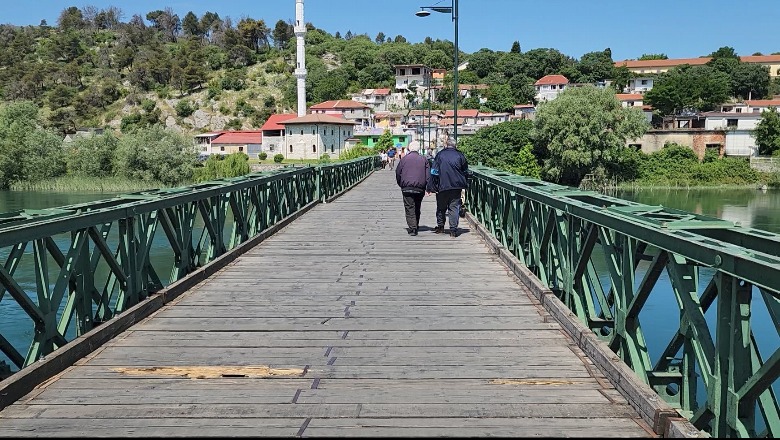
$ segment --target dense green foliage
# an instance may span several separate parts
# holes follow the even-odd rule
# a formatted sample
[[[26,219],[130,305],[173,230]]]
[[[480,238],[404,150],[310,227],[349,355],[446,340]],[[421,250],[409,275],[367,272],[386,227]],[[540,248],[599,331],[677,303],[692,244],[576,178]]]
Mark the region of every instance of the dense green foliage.
[[[534,123],[534,134],[538,155],[544,164],[542,174],[545,179],[563,183],[577,185],[586,174],[595,172],[599,174],[613,174],[617,164],[621,163],[625,155],[627,139],[635,139],[641,137],[649,126],[641,112],[633,108],[624,108],[616,98],[614,91],[588,86],[566,90],[554,100],[540,105]]]
[[[237,177],[250,173],[250,167],[248,162],[249,156],[242,152],[237,152],[224,156],[217,154],[213,154],[204,162],[202,167],[198,167],[194,169],[194,181],[199,182],[227,178]]]
[[[528,120],[514,120],[478,130],[473,136],[466,137],[459,139],[459,148],[466,156],[469,163],[482,165],[532,177],[540,178],[540,168],[531,150],[533,121]]]
[[[756,183],[761,175],[755,170],[751,168],[748,160],[744,158],[725,158],[719,159],[713,155],[706,155],[702,162],[689,147],[669,144],[661,150],[648,155],[641,154],[638,163],[638,177],[634,182],[639,185],[683,187],[689,186],[724,185],[742,185]]]
[[[759,150],[759,154],[766,155],[776,155],[780,153],[780,113],[776,108],[772,108],[762,113],[761,118],[754,132],[754,136]]]
[[[339,156],[339,160],[350,160],[355,159],[366,156],[371,156],[377,154],[377,150],[373,148],[368,147],[361,143],[359,143],[351,148],[347,150],[341,152]]]
[[[276,163],[281,163],[284,159],[284,155],[280,153],[276,153],[278,154],[274,155],[273,160]]]

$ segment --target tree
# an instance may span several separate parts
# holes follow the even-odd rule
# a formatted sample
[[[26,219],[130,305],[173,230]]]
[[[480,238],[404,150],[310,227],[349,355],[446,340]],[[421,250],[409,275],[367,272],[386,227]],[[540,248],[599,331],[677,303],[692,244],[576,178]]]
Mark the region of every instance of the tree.
[[[731,92],[730,78],[727,74],[716,70],[709,66],[698,66],[682,65],[657,76],[653,88],[645,94],[645,101],[663,114],[675,114],[687,109],[702,111],[709,111],[727,100]]]
[[[544,158],[543,176],[547,179],[566,184],[577,185],[587,173],[609,170],[612,164],[620,159],[622,153],[626,148],[626,140],[640,138],[649,126],[640,110],[622,107],[620,102],[616,99],[614,91],[590,86],[585,86],[564,91],[554,100],[545,103],[538,108],[534,123],[534,135],[540,155]]]
[[[375,150],[388,150],[394,146],[392,133],[388,130],[385,130],[377,142],[374,147]]]
[[[78,7],[72,6],[61,12],[58,18],[57,23],[60,30],[65,31],[83,29],[86,24],[83,17],[82,11]]]
[[[761,119],[754,130],[753,135],[759,148],[759,154],[764,155],[774,155],[780,151],[780,113],[776,108],[772,107],[761,114]]]
[[[664,60],[668,59],[668,55],[661,53],[657,53],[659,54],[644,54],[637,59],[641,61],[646,60]]]
[[[488,108],[494,112],[512,112],[515,101],[511,87],[507,84],[495,84],[490,86],[487,92],[487,100],[485,104]]]
[[[529,120],[514,120],[479,129],[474,135],[459,139],[459,148],[466,156],[470,164],[480,164],[501,170],[508,171],[533,168],[528,162],[528,155],[522,152],[525,146],[531,144],[532,137],[533,122]],[[534,163],[537,159],[531,154]]]
[[[383,44],[385,41],[386,37],[384,33],[380,31],[376,36],[375,38],[375,42],[378,44]]]
[[[281,49],[285,47],[294,34],[293,26],[285,21],[280,19],[275,24],[272,36],[275,44],[276,48]]]
[[[490,73],[494,71],[498,58],[498,54],[490,49],[483,48],[470,56],[469,59],[468,69],[476,73],[479,78],[485,78]]]
[[[510,52],[511,53],[517,53],[517,54],[521,53],[521,47],[519,41],[514,41],[511,47]]]
[[[193,12],[189,11],[185,16],[182,22],[182,29],[185,35],[196,36],[203,36],[203,31],[201,28],[201,23]]]
[[[611,51],[607,50],[600,52],[590,52],[583,55],[576,66],[579,76],[578,82],[587,83],[593,83],[613,78],[614,74],[614,63],[611,57]]]
[[[396,43],[406,43],[407,41],[407,39],[401,35],[396,35],[393,40]]]
[[[168,185],[180,184],[190,179],[192,175],[192,166],[196,161],[196,153],[190,138],[164,128],[159,125],[155,125],[146,129],[134,131],[123,136],[118,142],[116,157],[114,165],[117,174],[131,179],[162,183]]]

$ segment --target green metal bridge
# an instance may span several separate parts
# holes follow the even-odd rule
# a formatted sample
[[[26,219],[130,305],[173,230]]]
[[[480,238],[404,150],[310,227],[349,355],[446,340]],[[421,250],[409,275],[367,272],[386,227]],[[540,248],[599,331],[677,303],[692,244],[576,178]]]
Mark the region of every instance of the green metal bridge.
[[[780,430],[780,411],[774,389],[780,361],[780,236],[717,219],[658,206],[649,206],[475,166],[466,196],[468,232],[455,239],[432,233],[409,238],[404,232],[402,204],[392,171],[378,170],[375,157],[331,165],[288,168],[186,187],[129,194],[94,203],[0,214],[0,372],[0,436],[395,436],[549,436],[776,437]],[[432,219],[433,202],[427,197],[422,220]]]

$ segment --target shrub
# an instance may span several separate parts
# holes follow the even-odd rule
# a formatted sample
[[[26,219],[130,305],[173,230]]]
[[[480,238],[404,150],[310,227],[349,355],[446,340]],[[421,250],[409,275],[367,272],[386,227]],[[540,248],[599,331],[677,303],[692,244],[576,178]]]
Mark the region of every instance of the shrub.
[[[189,101],[185,100],[180,100],[176,105],[175,109],[178,116],[183,117],[187,117],[191,115],[196,109]]]
[[[281,153],[274,155],[273,159],[275,163],[280,163],[284,160],[284,156]]]
[[[318,161],[318,163],[322,163],[325,164],[330,163],[330,157],[328,154],[324,154],[322,155],[321,155]]]
[[[258,154],[258,158],[261,162],[262,161],[266,160],[268,156],[266,152],[261,152]]]

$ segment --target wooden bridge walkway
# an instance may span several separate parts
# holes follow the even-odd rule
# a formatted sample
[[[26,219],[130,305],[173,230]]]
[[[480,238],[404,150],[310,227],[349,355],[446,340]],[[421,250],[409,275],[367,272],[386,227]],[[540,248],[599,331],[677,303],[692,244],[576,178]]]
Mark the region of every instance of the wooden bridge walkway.
[[[653,437],[652,430],[520,281],[511,274],[472,229],[454,239],[423,228],[417,238],[406,234],[401,196],[391,171],[382,169],[332,203],[320,205],[169,304],[0,412],[0,436],[139,436],[302,436],[515,436]],[[422,225],[434,226],[434,198],[425,198]]]

